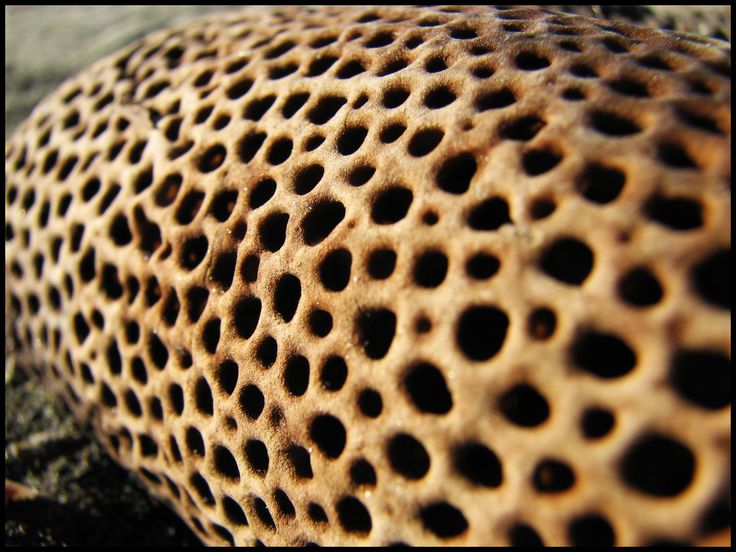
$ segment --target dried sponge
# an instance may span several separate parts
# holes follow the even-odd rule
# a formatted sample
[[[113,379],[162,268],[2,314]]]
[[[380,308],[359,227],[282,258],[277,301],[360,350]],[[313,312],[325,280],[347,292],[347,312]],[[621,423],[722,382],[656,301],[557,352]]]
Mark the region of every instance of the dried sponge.
[[[247,10],[152,35],[68,81],[38,107],[6,146],[6,286],[14,340],[25,363],[41,368],[79,416],[89,418],[114,458],[137,473],[210,544],[610,544],[693,543],[730,529],[730,48],[726,43],[528,8],[384,8],[283,8]]]

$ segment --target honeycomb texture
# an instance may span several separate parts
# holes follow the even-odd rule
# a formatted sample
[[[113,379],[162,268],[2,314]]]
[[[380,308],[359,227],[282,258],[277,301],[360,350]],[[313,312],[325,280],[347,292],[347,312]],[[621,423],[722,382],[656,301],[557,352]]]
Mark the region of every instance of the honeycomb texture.
[[[280,8],[235,12],[150,36],[66,82],[40,105],[6,145],[6,290],[14,342],[22,358],[60,391],[77,415],[90,421],[114,458],[135,472],[210,544],[627,544],[694,543],[730,532],[730,48],[727,43],[528,8],[383,8]]]

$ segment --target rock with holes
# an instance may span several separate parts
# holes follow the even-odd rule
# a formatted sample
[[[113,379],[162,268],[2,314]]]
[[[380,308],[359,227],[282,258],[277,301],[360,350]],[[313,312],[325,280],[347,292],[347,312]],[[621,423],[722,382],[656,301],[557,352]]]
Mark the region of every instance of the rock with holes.
[[[6,146],[6,271],[12,335],[23,359],[56,386],[79,416],[91,419],[113,457],[138,474],[210,544],[604,544],[693,543],[730,529],[730,49],[727,43],[526,8],[328,8],[243,11],[150,36],[69,81],[37,108]]]

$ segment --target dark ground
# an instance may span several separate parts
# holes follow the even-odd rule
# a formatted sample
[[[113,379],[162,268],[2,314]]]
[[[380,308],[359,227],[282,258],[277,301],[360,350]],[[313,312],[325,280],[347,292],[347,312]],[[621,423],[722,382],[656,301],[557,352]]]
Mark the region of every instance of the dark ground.
[[[16,367],[8,358],[6,345],[5,389],[5,477],[37,491],[37,497],[29,500],[10,500],[5,511],[5,546],[198,546],[199,541],[183,522],[165,506],[151,499],[137,479],[114,463],[88,431],[76,425],[65,406],[49,394],[48,389]],[[5,6],[6,51],[5,74],[5,134],[6,138],[41,99],[69,76],[153,30],[183,23],[197,16],[229,8],[223,6]],[[618,18],[645,25],[676,29],[730,40],[730,7],[696,6],[681,8],[661,6],[616,7],[606,6],[554,6],[578,14]]]

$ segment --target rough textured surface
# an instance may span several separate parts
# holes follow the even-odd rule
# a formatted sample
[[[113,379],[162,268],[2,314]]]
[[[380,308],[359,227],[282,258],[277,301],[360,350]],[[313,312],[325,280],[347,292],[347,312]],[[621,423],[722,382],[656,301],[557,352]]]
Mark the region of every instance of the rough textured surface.
[[[6,240],[18,345],[46,342],[29,354],[34,364],[50,363],[76,411],[90,408],[114,453],[170,498],[207,541],[266,542],[507,542],[537,536],[547,543],[638,542],[696,539],[728,505],[730,428],[729,361],[730,87],[726,45],[687,41],[652,32],[524,10],[487,15],[387,9],[327,12],[331,26],[296,32],[304,22],[260,24],[242,38],[247,16],[222,29],[204,24],[200,45],[191,26],[180,60],[174,53],[183,35],[156,35],[128,56],[102,63],[43,104],[6,150]],[[262,28],[281,34],[257,49]],[[353,58],[362,61],[364,72],[348,76]],[[607,411],[616,421],[606,433]]]

